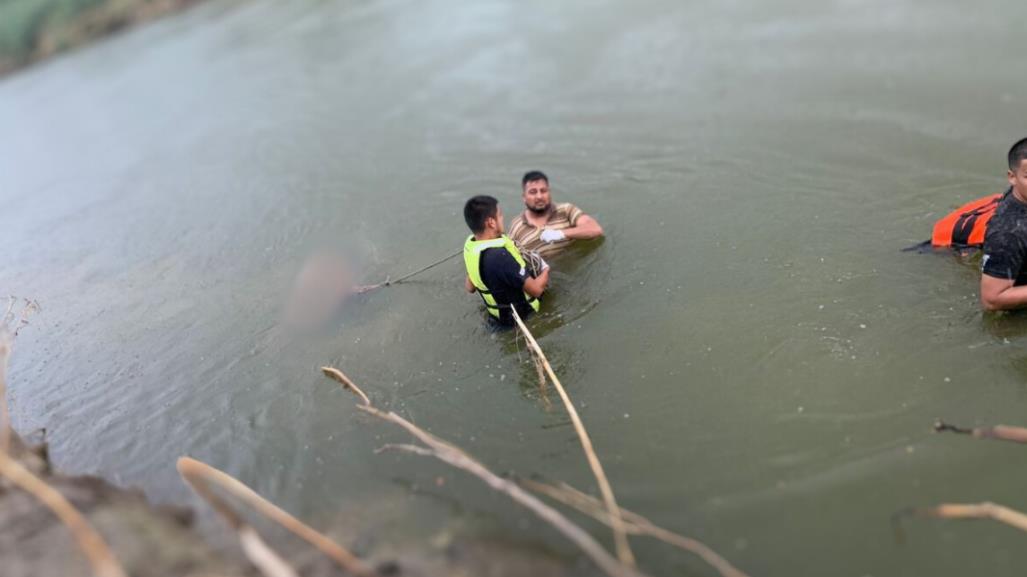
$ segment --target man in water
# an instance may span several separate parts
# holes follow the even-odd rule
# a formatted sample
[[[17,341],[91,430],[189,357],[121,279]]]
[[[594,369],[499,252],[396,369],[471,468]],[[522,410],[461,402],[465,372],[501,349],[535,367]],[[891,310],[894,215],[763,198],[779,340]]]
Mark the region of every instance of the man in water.
[[[1012,190],[1001,201],[988,225],[985,236],[980,293],[982,307],[989,311],[1013,309],[1027,307],[1027,137],[1014,144],[1008,154],[1008,167],[1007,178]]]
[[[554,205],[551,198],[548,178],[542,171],[530,171],[522,177],[522,197],[526,208],[524,212],[513,220],[510,227],[510,236],[522,250],[534,251],[545,257],[555,254],[570,245],[573,240],[597,238],[603,235],[603,231],[598,222],[573,204],[565,203]]]
[[[472,233],[464,243],[464,260],[467,273],[465,288],[469,293],[478,292],[483,300],[490,317],[503,326],[514,326],[514,320],[509,307],[514,306],[523,319],[539,309],[539,299],[549,281],[549,266],[541,259],[540,271],[537,276],[530,274],[526,263],[517,247],[504,233],[503,215],[496,199],[490,196],[474,196],[467,201],[464,208],[464,218]]]

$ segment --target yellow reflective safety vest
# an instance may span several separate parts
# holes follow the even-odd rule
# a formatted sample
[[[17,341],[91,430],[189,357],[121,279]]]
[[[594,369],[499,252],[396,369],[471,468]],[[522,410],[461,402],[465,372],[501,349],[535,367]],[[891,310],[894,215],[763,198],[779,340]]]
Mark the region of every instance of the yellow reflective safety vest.
[[[500,304],[495,299],[491,292],[482,280],[480,272],[480,256],[484,250],[492,248],[502,248],[509,252],[521,267],[527,267],[520,252],[509,237],[503,235],[495,239],[476,241],[472,234],[465,242],[463,254],[467,273],[473,285],[482,298],[489,313],[496,318],[500,318]],[[539,309],[540,303],[538,299],[524,292],[524,298],[536,313]],[[501,303],[506,306],[511,303]]]

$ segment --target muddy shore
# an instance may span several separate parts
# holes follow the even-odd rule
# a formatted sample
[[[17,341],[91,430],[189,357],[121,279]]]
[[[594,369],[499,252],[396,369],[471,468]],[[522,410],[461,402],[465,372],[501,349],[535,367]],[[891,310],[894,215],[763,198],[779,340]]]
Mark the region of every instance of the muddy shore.
[[[52,470],[44,443],[29,445],[14,436],[11,454],[22,465],[57,490],[79,510],[108,543],[130,577],[255,577],[261,574],[245,558],[226,526],[221,545],[212,545],[197,527],[197,511],[184,507],[152,506],[139,491],[120,489],[99,478],[87,476],[69,477]],[[340,525],[326,534],[365,558],[382,575],[423,577],[446,576],[488,576],[501,577],[530,574],[536,577],[553,577],[567,573],[567,560],[535,551],[520,550],[517,546],[469,536],[427,536],[423,545],[394,548],[386,538]],[[39,577],[43,576],[90,577],[93,571],[64,524],[35,498],[0,477],[0,557],[4,563],[4,577]],[[326,577],[346,574],[318,551],[258,521],[257,525],[272,548],[279,552],[303,577]]]

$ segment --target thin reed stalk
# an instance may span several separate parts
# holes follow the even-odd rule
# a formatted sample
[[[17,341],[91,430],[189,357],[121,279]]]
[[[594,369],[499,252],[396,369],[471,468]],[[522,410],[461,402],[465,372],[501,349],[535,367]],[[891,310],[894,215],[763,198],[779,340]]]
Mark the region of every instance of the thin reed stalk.
[[[351,391],[360,397],[364,405],[371,405],[370,401],[366,394],[354,383],[347,376],[337,369],[332,367],[325,366],[320,368],[324,374],[342,384],[343,388]]]
[[[363,400],[358,409],[378,418],[401,427],[426,446],[424,447],[406,444],[388,445],[379,450],[398,450],[425,456],[430,456],[477,477],[493,489],[505,494],[513,500],[528,509],[563,535],[582,550],[601,570],[612,577],[646,577],[632,566],[620,562],[606,551],[593,537],[558,511],[546,504],[511,481],[500,477],[461,449],[427,432],[395,413],[383,411],[373,406],[349,378],[339,379],[333,376],[342,372],[334,369],[330,372],[324,369],[325,374],[333,377]]]
[[[625,529],[629,534],[647,535],[694,554],[701,558],[715,569],[724,577],[749,577],[701,541],[680,535],[658,526],[642,516],[622,508],[621,513],[625,523]],[[601,501],[566,484],[555,486],[528,479],[520,479],[519,484],[530,490],[544,495],[573,508],[609,526],[611,524],[609,515]]]
[[[177,463],[179,473],[188,485],[214,508],[238,534],[243,545],[253,547],[263,559],[271,559],[272,551],[262,551],[260,537],[244,532],[249,527],[228,503],[216,495],[211,489],[210,484],[216,484],[229,493],[247,503],[260,513],[309,543],[334,560],[341,567],[350,573],[366,577],[376,577],[377,573],[347,550],[262,497],[246,485],[224,472],[200,461],[187,457],[180,457]],[[258,560],[250,557],[254,564],[258,564]],[[272,560],[271,565],[279,565]]]
[[[954,504],[948,503],[926,508],[912,508],[901,511],[895,514],[892,519],[894,529],[899,540],[903,540],[901,528],[901,520],[906,517],[931,517],[945,519],[990,519],[1027,532],[1027,514],[1004,506],[989,502],[974,504]]]
[[[296,571],[283,559],[267,545],[252,526],[243,524],[236,528],[241,547],[249,560],[267,577],[299,577]]]
[[[79,511],[59,492],[44,481],[36,476],[4,452],[0,452],[0,474],[33,496],[51,510],[69,530],[80,548],[88,559],[96,577],[126,577],[125,571],[104,540]]]
[[[970,435],[976,438],[989,438],[1020,443],[1027,443],[1027,428],[1013,426],[1001,425],[985,428],[965,428],[949,424],[939,420],[934,423],[934,431],[941,432],[947,431],[962,434]]]
[[[596,479],[610,519],[610,526],[613,531],[618,558],[625,564],[634,565],[635,559],[629,544],[623,520],[612,489],[586,430],[569,396],[557,377],[544,353],[514,307],[510,307],[512,315],[529,344],[541,360],[543,365],[559,394],[572,421],[590,466]]]

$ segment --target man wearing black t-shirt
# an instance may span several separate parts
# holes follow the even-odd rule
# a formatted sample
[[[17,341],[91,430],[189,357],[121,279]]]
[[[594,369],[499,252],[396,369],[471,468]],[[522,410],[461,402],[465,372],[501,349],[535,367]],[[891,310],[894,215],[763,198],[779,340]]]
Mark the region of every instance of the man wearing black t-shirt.
[[[1012,191],[1002,199],[988,225],[985,237],[980,294],[982,307],[989,311],[1013,309],[1027,307],[1027,137],[1013,145],[1008,154],[1008,180]]]
[[[490,196],[475,196],[467,201],[464,208],[465,221],[473,234],[465,240],[464,257],[466,270],[465,287],[468,292],[479,292],[487,310],[493,320],[504,326],[511,326],[515,323],[509,307],[515,307],[519,315],[523,318],[538,310],[540,297],[549,281],[549,266],[543,261],[537,277],[531,274],[519,250],[504,233],[503,216],[497,200]]]

